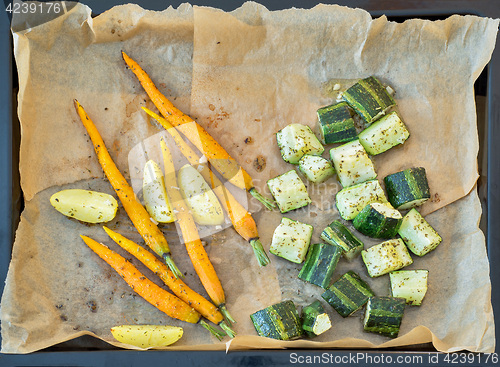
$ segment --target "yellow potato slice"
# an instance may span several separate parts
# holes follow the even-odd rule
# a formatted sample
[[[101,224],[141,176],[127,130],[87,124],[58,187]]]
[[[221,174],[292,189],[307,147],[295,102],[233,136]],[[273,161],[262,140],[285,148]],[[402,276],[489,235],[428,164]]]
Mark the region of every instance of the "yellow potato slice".
[[[155,348],[167,346],[173,344],[181,338],[183,334],[183,328],[163,325],[122,325],[111,328],[111,333],[116,340],[120,342],[142,348]]]
[[[94,191],[79,189],[68,189],[57,192],[50,197],[50,202],[55,209],[67,216],[84,222],[93,223],[98,223],[107,222],[113,219],[117,213],[118,204],[115,198],[108,194]]]
[[[180,191],[190,210],[196,223],[203,225],[221,225],[224,221],[224,215],[222,207],[218,199],[206,181],[197,169],[190,165],[186,164],[178,171],[178,182]]]
[[[158,164],[152,160],[149,160],[145,165],[144,169],[143,184],[143,197],[146,209],[152,218],[159,223],[170,223],[174,221],[174,218],[171,205],[166,192],[164,176]]]

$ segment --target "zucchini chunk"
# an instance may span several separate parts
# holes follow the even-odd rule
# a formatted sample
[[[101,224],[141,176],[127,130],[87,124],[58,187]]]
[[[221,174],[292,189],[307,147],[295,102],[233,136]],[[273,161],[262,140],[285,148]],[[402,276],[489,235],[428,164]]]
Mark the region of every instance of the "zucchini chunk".
[[[402,270],[391,272],[389,275],[390,279],[392,296],[395,297],[404,298],[407,304],[418,306],[420,306],[427,291],[428,270]]]
[[[306,257],[313,231],[313,227],[311,225],[289,219],[290,218],[283,217],[281,222],[275,230],[272,239],[269,251],[274,255],[279,256],[295,263],[302,263]]]
[[[342,218],[346,220],[353,220],[365,206],[371,203],[377,202],[387,204],[389,203],[381,186],[378,180],[371,180],[340,190],[336,195],[336,206]]]
[[[317,113],[321,138],[324,144],[328,144],[346,142],[355,139],[357,134],[352,116],[349,108],[347,102],[339,102],[339,103],[321,108],[317,110]]]
[[[367,236],[374,238],[380,238],[389,239],[395,237],[397,234],[402,221],[402,216],[399,211],[381,203],[370,203],[353,219],[353,224],[356,229]]]
[[[363,249],[365,245],[358,238],[354,236],[350,230],[339,221],[335,220],[327,227],[323,231],[320,236],[323,240],[329,244],[334,245],[340,246],[343,250],[343,255],[347,260],[351,260],[358,256]]]
[[[389,175],[384,178],[385,185],[387,192],[388,198],[391,203],[396,209],[401,210],[411,209],[411,208],[422,205],[425,202],[430,198],[430,193],[425,168],[421,167],[414,168],[411,168]]]
[[[181,194],[189,208],[195,222],[201,225],[220,225],[224,223],[224,213],[221,205],[218,199],[204,178],[198,170],[189,164],[185,164],[178,172],[178,182]]]
[[[320,183],[325,181],[336,173],[334,169],[328,160],[320,156],[315,156],[307,154],[302,157],[299,162],[299,169],[305,176],[309,181],[316,183]]]
[[[369,124],[376,120],[385,114],[388,109],[396,105],[396,103],[385,87],[380,82],[377,78],[370,76],[370,77],[360,80],[355,84],[343,93],[343,99],[350,105],[352,109],[362,117],[365,122]]]
[[[159,223],[170,223],[174,221],[173,210],[166,191],[164,179],[164,176],[158,164],[154,160],[149,160],[145,165],[143,179],[143,198],[146,210],[155,221]]]
[[[423,256],[436,248],[441,243],[442,239],[440,235],[435,230],[421,215],[414,207],[404,216],[400,227],[398,233],[406,244],[412,253],[418,256]]]
[[[327,302],[343,317],[347,317],[361,308],[367,302],[370,297],[375,295],[367,283],[362,280],[359,275],[352,271],[348,271],[334,283],[322,294],[322,298]]]
[[[330,152],[331,159],[340,182],[344,188],[373,179],[377,177],[373,163],[358,139],[331,149]]]
[[[51,205],[58,211],[68,217],[87,223],[101,223],[110,221],[115,217],[118,207],[117,200],[112,196],[108,194],[94,191],[79,189],[66,189],[55,193],[51,196],[50,201]]]
[[[330,284],[333,273],[337,265],[343,251],[341,247],[334,244],[333,245],[320,243],[310,245],[303,267],[299,273],[298,277],[303,280],[324,288],[327,288]]]
[[[384,152],[397,145],[402,144],[407,140],[410,135],[405,125],[396,112],[392,112],[378,120],[372,124],[358,135],[359,140],[361,144],[370,155],[376,155]]]
[[[313,303],[307,306],[302,309],[302,328],[307,336],[312,337],[317,336],[323,333],[331,328],[332,326],[330,318],[323,308],[323,306],[319,300],[315,300]]]
[[[290,124],[277,132],[276,135],[277,143],[281,153],[282,159],[289,163],[297,164],[304,154],[316,155],[321,155],[325,148],[314,134],[309,126],[298,124]]]
[[[401,323],[403,316],[406,302],[404,298],[384,297],[371,297],[368,301],[366,308],[364,320],[364,330],[370,332],[376,333],[393,338],[396,338],[399,332]]]
[[[281,213],[283,213],[300,208],[309,204],[311,200],[308,194],[307,189],[303,182],[298,175],[296,171],[293,169],[285,173],[267,181],[267,184],[279,208]]]
[[[400,238],[386,241],[381,243],[361,252],[362,257],[370,277],[377,277],[400,269],[413,263],[413,261],[405,245]]]
[[[261,336],[281,340],[290,340],[298,338],[303,334],[301,322],[295,305],[292,300],[287,300],[268,307],[262,310],[256,312],[250,315],[253,324],[259,336]]]

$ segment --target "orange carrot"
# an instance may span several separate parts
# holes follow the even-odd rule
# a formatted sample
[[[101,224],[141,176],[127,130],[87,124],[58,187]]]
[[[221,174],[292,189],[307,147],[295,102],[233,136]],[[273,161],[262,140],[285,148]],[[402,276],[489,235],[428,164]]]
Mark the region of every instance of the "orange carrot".
[[[182,235],[187,251],[195,270],[210,298],[219,309],[229,323],[234,321],[227,311],[225,305],[225,296],[223,288],[219,279],[202,243],[194,220],[178,189],[174,166],[171,154],[164,140],[160,140],[163,155],[165,174],[165,185],[170,201],[174,207],[174,214],[181,231]]]
[[[120,246],[135,257],[159,277],[172,291],[179,298],[195,309],[203,316],[214,323],[222,327],[230,337],[234,337],[234,332],[225,323],[223,315],[220,312],[213,304],[187,286],[182,280],[175,277],[168,267],[152,254],[141,246],[137,244],[118,233],[113,231],[105,226],[103,227],[107,234]]]
[[[138,295],[161,311],[173,318],[194,324],[199,323],[208,330],[220,340],[225,335],[205,322],[194,308],[157,285],[147,278],[131,263],[123,257],[106,246],[86,236],[80,235],[83,240],[98,256],[109,264],[125,281]]]
[[[199,164],[201,157],[192,150],[173,126],[163,118],[146,108],[142,107],[144,111],[164,126],[167,132],[171,135],[180,151],[184,155],[191,165],[197,169],[204,178],[212,187],[214,192],[217,196],[228,215],[232,223],[234,228],[246,241],[250,242],[260,266],[266,266],[270,261],[260,241],[256,224],[252,216],[236,199],[224,186],[207,165]]]
[[[157,88],[146,72],[135,61],[122,51],[123,59],[134,73],[142,86],[154,104],[165,118],[169,120],[171,124],[184,134],[208,160],[217,171],[230,182],[241,189],[245,189],[269,209],[273,209],[275,205],[273,201],[266,198],[257,191],[250,176],[226,151],[206,130],[190,117],[175,107]]]
[[[112,159],[105,145],[99,132],[94,124],[78,101],[75,99],[75,107],[81,120],[91,139],[98,159],[110,183],[113,187],[125,210],[135,227],[141,235],[148,246],[156,253],[163,258],[168,266],[177,277],[183,276],[176,266],[171,256],[168,244],[162,232],[152,220],[149,214],[136,197],[133,190],[119,170]]]

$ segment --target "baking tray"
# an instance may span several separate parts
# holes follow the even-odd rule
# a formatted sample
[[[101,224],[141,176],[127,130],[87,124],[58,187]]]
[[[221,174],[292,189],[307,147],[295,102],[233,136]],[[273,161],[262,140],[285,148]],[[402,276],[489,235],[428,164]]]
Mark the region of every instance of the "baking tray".
[[[446,355],[439,353],[429,344],[408,347],[376,350],[279,350],[220,352],[203,352],[155,351],[141,352],[118,349],[89,337],[83,337],[27,355],[0,354],[0,366],[115,366],[142,366],[149,363],[159,363],[163,365],[244,366],[259,366],[299,364],[308,360],[323,364],[367,366],[382,363],[428,366],[453,364],[453,359],[444,360]],[[477,188],[483,208],[483,215],[479,225],[485,234],[490,265],[493,310],[496,315],[500,309],[500,272],[495,270],[500,264],[500,234],[495,229],[495,224],[500,223],[500,146],[494,143],[500,142],[500,51],[496,48],[490,62],[476,81],[475,89],[480,147],[478,158],[479,178]],[[10,260],[15,231],[22,208],[22,193],[20,189],[18,168],[20,131],[16,113],[17,77],[13,55],[9,13],[0,13],[0,220],[0,292],[2,292]],[[400,1],[396,0],[347,0],[343,1],[322,1],[322,3],[359,7],[369,11],[374,18],[385,14],[390,20],[400,22],[410,18],[443,19],[453,14],[469,14],[500,19],[500,7],[497,0]],[[316,5],[317,1],[297,0],[264,0],[259,2],[272,11],[292,7],[309,8]],[[192,5],[211,6],[230,11],[240,6],[245,1],[219,0],[189,1]],[[145,9],[162,10],[171,5],[175,8],[185,1],[142,0],[136,2]],[[482,366],[498,364],[497,359],[483,355],[466,353],[466,366]],[[97,15],[114,6],[128,2],[123,0],[84,1]],[[499,341],[500,324],[496,324],[496,336]],[[9,1],[4,0],[5,7],[9,6]],[[461,360],[456,357],[455,364]]]

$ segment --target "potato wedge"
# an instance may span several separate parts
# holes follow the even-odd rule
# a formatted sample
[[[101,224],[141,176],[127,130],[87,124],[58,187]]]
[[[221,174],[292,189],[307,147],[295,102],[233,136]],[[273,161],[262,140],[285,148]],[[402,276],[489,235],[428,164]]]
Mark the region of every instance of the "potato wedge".
[[[190,210],[196,223],[203,225],[221,225],[224,221],[224,215],[221,204],[208,184],[198,170],[189,164],[185,164],[178,172],[178,182],[180,191]]]
[[[183,334],[183,328],[163,325],[122,325],[111,328],[111,332],[113,336],[117,341],[142,348],[155,348],[167,346],[173,344],[181,338]]]
[[[159,223],[170,223],[174,221],[174,218],[171,205],[168,199],[165,187],[164,176],[158,164],[152,160],[149,160],[145,165],[144,169],[143,184],[143,197],[146,209],[152,218]]]
[[[113,219],[116,214],[118,206],[117,200],[112,196],[108,194],[94,191],[79,189],[68,189],[57,192],[50,197],[50,202],[55,209],[67,216],[84,222],[93,223],[98,223],[107,222]]]

